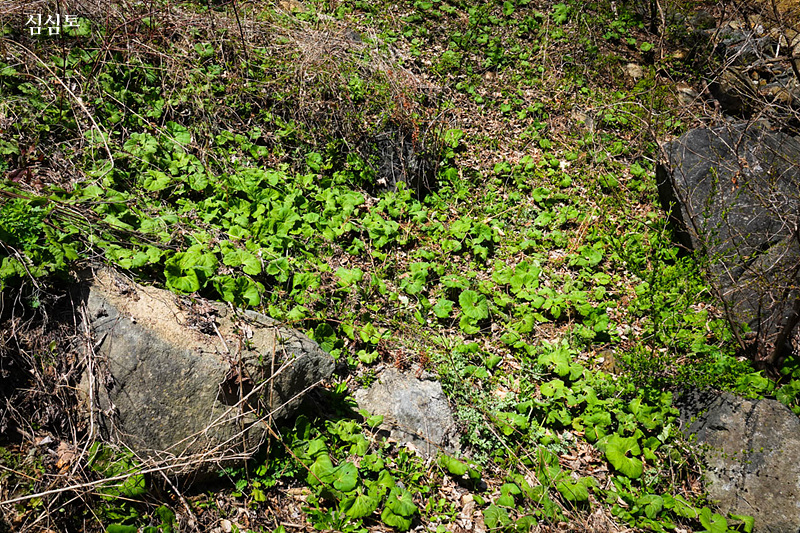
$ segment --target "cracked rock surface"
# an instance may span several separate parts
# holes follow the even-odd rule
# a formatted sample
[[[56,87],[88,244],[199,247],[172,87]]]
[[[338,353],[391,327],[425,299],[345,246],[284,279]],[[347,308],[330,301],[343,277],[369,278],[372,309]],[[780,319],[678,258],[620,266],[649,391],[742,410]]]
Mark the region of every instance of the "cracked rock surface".
[[[370,388],[356,391],[355,398],[360,408],[365,409],[372,414],[385,416],[381,429],[388,431],[391,438],[402,444],[412,444],[424,457],[435,457],[439,450],[452,454],[458,450],[458,431],[450,410],[449,404],[440,384],[436,381],[420,379],[392,368],[386,368]]]
[[[321,380],[329,378],[334,368],[333,358],[305,335],[285,327],[265,316],[251,311],[241,311],[199,298],[182,297],[165,290],[138,285],[111,271],[104,270],[78,289],[80,299],[85,305],[86,324],[91,334],[91,363],[81,385],[94,427],[104,438],[118,441],[131,448],[138,456],[171,465],[173,470],[196,473],[203,463],[224,461],[228,464],[240,464],[257,449],[267,436],[269,419],[289,416],[298,407],[305,392]]]
[[[728,317],[734,325],[747,324],[756,337],[757,360],[773,364],[793,351],[792,339],[800,314],[800,296],[797,291],[800,260],[800,237],[798,230],[800,207],[800,140],[782,133],[769,131],[765,126],[740,122],[717,127],[691,130],[680,138],[664,145],[665,159],[656,171],[660,201],[676,226],[678,239],[685,248],[705,254],[712,284],[724,304]]]
[[[755,533],[798,533],[800,527],[800,419],[784,405],[774,400],[748,400],[728,393],[716,394],[693,393],[680,400],[685,435],[694,435],[699,446],[705,467],[705,479],[710,501],[717,501],[721,511],[725,513],[746,514],[755,517]]]

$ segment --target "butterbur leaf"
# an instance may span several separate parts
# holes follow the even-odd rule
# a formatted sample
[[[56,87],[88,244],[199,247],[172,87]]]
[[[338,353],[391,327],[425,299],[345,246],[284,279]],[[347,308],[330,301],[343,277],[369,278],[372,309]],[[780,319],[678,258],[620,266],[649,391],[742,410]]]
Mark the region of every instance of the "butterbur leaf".
[[[395,486],[391,491],[386,501],[385,507],[381,515],[383,522],[392,527],[396,527],[401,531],[405,531],[409,529],[411,525],[413,516],[417,510],[417,506],[413,503],[410,492]]]
[[[336,489],[344,492],[348,492],[354,489],[358,483],[358,474],[355,465],[349,462],[347,462],[334,469],[333,474],[333,484]]]
[[[699,519],[702,526],[706,529],[708,533],[726,533],[728,529],[727,520],[720,514],[714,513],[707,507],[700,512]]]
[[[636,505],[643,509],[646,516],[651,519],[655,519],[656,517],[661,511],[663,509],[664,501],[662,497],[654,494],[647,494],[637,500]]]
[[[377,484],[387,489],[393,489],[395,486],[395,481],[391,474],[388,470],[382,470],[378,477]]]
[[[106,529],[106,533],[138,533],[138,527],[119,524],[110,524]]]
[[[452,311],[454,303],[453,301],[446,299],[439,299],[436,303],[432,308],[435,315],[439,318],[443,319],[449,317]]]
[[[557,483],[556,488],[564,499],[571,502],[583,502],[588,501],[589,495],[586,485],[580,481],[578,482],[573,482],[565,480]]]
[[[185,145],[191,143],[191,135],[187,129],[183,126],[173,121],[168,121],[166,124],[166,128],[167,130],[177,143]]]
[[[747,515],[742,515],[730,514],[729,516],[732,520],[743,521],[743,529],[744,533],[752,533],[754,526],[754,517]]]
[[[467,472],[468,468],[467,464],[459,460],[454,458],[447,455],[441,455],[439,458],[439,465],[447,470],[451,474],[457,476],[463,476]]]
[[[369,443],[365,437],[361,434],[356,434],[350,441],[352,444],[350,449],[350,453],[354,455],[361,456],[365,454],[369,447]]]
[[[502,494],[495,502],[497,506],[511,508],[515,507],[515,503],[514,498],[511,494]]]
[[[224,264],[230,266],[241,266],[244,272],[250,275],[257,275],[261,273],[261,263],[255,255],[245,250],[238,249],[234,249],[224,255],[223,260]]]
[[[502,360],[502,357],[498,355],[492,355],[486,360],[485,364],[486,368],[492,369],[498,365]]]
[[[168,186],[172,180],[171,178],[164,173],[159,171],[148,170],[144,178],[142,185],[148,191],[154,192],[162,190]]]
[[[361,462],[361,467],[374,472],[378,472],[384,469],[385,464],[384,460],[380,456],[373,454],[369,454],[364,456]]]
[[[259,289],[259,285],[248,278],[233,278],[229,276],[217,276],[212,279],[215,288],[225,301],[233,302],[237,304],[244,304],[253,306],[259,305],[261,299]]]
[[[548,382],[540,384],[540,392],[543,396],[552,398],[556,400],[564,397],[567,389],[563,381],[559,379],[555,379]]]
[[[417,508],[414,503],[410,492],[399,487],[395,486],[391,491],[386,502],[386,508],[391,510],[394,514],[406,517],[411,517],[417,512]]]
[[[511,521],[507,511],[504,509],[494,504],[492,504],[483,511],[484,522],[488,529],[493,530],[508,525]]]
[[[379,498],[369,494],[363,494],[360,489],[355,497],[342,502],[343,509],[345,509],[345,514],[349,517],[355,519],[362,518],[370,515],[376,510],[379,503]]]
[[[538,363],[553,368],[556,374],[563,377],[570,373],[570,368],[571,356],[569,350],[566,346],[561,346],[541,354],[538,358]]]
[[[200,282],[196,271],[192,268],[185,270],[180,267],[181,254],[176,254],[165,262],[165,275],[167,287],[177,292],[186,293],[192,293],[200,290]]]
[[[390,507],[385,507],[381,515],[382,521],[388,526],[396,528],[401,531],[407,531],[411,526],[412,522],[412,518],[399,515],[391,511]]]
[[[632,437],[624,438],[614,434],[606,443],[605,453],[606,457],[615,469],[627,477],[633,479],[637,479],[643,474],[643,466],[642,461],[635,457],[629,457],[628,454],[635,455],[639,455],[641,451],[637,440]]]
[[[340,286],[344,287],[348,287],[356,283],[360,282],[363,278],[363,271],[357,268],[353,269],[348,269],[341,267],[337,269],[335,274],[339,281]]]
[[[290,267],[288,259],[285,257],[281,257],[271,261],[267,266],[266,270],[269,275],[276,277],[278,281],[282,283],[287,281],[289,278],[289,271]]]
[[[308,446],[307,455],[312,458],[315,458],[323,453],[327,453],[328,449],[325,440],[317,438],[309,441]]]
[[[459,304],[465,316],[475,320],[481,320],[488,317],[488,304],[485,296],[472,290],[464,290],[459,296]]]
[[[467,316],[462,316],[459,322],[459,326],[461,330],[465,333],[469,335],[473,335],[479,332],[480,328],[474,324],[474,320]]]
[[[612,421],[610,412],[604,411],[603,412],[593,413],[592,415],[585,417],[583,421],[586,425],[585,433],[588,440],[595,441],[600,438],[601,438],[607,434],[605,428],[611,425]]]
[[[196,191],[202,191],[207,187],[209,183],[208,176],[203,172],[197,172],[189,174],[188,178],[188,182],[191,188]]]
[[[334,467],[330,457],[326,454],[320,454],[310,468],[307,478],[308,483],[312,486],[316,486],[322,483],[327,484],[331,482],[333,478]]]

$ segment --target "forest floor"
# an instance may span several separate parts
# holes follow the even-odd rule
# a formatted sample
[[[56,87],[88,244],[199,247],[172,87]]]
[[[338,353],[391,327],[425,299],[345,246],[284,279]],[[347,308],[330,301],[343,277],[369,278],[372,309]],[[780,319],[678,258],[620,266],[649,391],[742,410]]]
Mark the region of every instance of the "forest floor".
[[[695,258],[676,247],[654,183],[661,145],[691,128],[724,120],[702,90],[715,55],[703,27],[722,27],[720,5],[666,1],[654,31],[643,2],[514,0],[471,3],[467,0],[216,2],[152,1],[142,5],[96,0],[56,35],[32,35],[26,2],[0,7],[0,173],[0,272],[3,338],[0,436],[0,531],[343,531],[750,531],[750,518],[720,515],[704,498],[700,466],[679,428],[673,397],[686,387],[710,387],[759,395],[775,392],[773,384],[736,354],[730,331]],[[258,310],[305,332],[338,360],[337,374],[246,468],[225,469],[214,486],[183,488],[178,480],[139,472],[146,466],[112,443],[91,443],[74,395],[81,369],[74,336],[45,319],[61,297],[62,282],[84,267],[105,264],[127,271],[137,281]],[[438,376],[462,433],[463,456],[429,459],[380,437],[374,418],[354,413],[352,395],[388,366]],[[103,480],[129,473],[123,484]],[[745,16],[727,10],[726,21]]]

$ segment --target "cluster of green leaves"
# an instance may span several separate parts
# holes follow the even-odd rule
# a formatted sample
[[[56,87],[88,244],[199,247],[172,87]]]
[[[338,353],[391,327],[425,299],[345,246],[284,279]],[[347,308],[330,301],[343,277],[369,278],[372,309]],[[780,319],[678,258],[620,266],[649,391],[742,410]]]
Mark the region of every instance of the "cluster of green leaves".
[[[426,495],[432,490],[425,482],[421,460],[404,450],[394,454],[389,453],[391,446],[371,432],[384,421],[382,417],[372,417],[365,413],[366,418],[362,422],[356,419],[344,418],[334,421],[316,418],[310,421],[304,414],[298,417],[293,428],[287,428],[284,441],[285,448],[275,447],[270,457],[260,460],[249,480],[240,477],[237,483],[237,496],[248,495],[254,502],[263,501],[263,489],[273,485],[281,478],[304,479],[313,493],[306,499],[308,516],[316,528],[346,532],[367,531],[368,526],[379,521],[402,532],[408,530],[419,513],[416,495]]]
[[[25,276],[42,277],[50,274],[62,272],[70,261],[75,261],[79,257],[72,241],[76,230],[61,231],[46,222],[54,206],[43,198],[14,195],[0,201],[0,240],[4,245],[0,255],[0,291],[9,283],[15,283]]]
[[[510,531],[525,529],[537,520],[553,521],[562,518],[562,509],[586,508],[599,502],[607,504],[615,516],[631,525],[657,531],[673,530],[676,520],[698,521],[711,511],[672,493],[668,473],[671,465],[679,464],[681,452],[673,446],[680,438],[676,424],[677,410],[672,407],[672,395],[668,392],[653,395],[655,389],[639,389],[631,382],[620,381],[602,372],[591,372],[575,357],[579,354],[565,341],[557,344],[542,343],[540,347],[525,345],[520,359],[528,362],[516,376],[518,391],[499,403],[487,393],[499,387],[514,385],[510,377],[496,371],[497,359],[483,355],[476,344],[457,349],[463,362],[454,359],[440,371],[458,403],[470,401],[479,415],[467,430],[467,443],[489,455],[483,457],[510,472],[500,495],[483,510],[486,521]],[[576,439],[585,439],[603,454],[595,460],[609,464],[611,488],[601,488],[593,477],[574,477],[559,464],[558,456],[573,447]],[[751,531],[752,519],[731,515],[732,530]],[[454,475],[464,475],[468,466],[451,467],[452,460],[448,458],[445,464]],[[480,433],[486,431],[487,423],[495,428],[490,438],[480,439]],[[477,359],[478,364],[465,364],[467,355]],[[527,379],[528,372],[540,374],[537,380]],[[713,521],[727,523],[725,518],[714,516]]]
[[[98,486],[97,491],[103,502],[98,508],[101,519],[105,522],[111,522],[106,529],[107,533],[172,533],[177,526],[175,514],[170,508],[164,505],[158,506],[151,512],[145,512],[142,499],[148,492],[146,477],[141,472],[141,466],[135,458],[133,452],[122,452],[104,444],[96,442],[90,447],[87,465],[91,470],[109,481]]]

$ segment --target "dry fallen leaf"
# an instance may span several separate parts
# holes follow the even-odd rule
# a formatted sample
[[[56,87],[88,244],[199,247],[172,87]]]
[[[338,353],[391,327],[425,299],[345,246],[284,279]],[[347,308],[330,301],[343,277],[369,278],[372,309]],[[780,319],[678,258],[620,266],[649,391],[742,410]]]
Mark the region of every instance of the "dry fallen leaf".
[[[61,441],[56,451],[58,458],[56,466],[63,474],[75,458],[76,448],[65,441]]]

